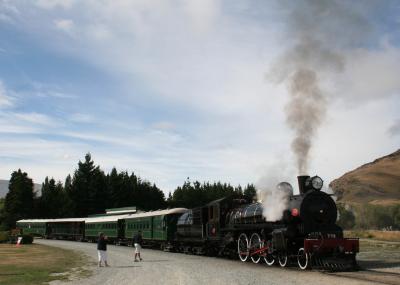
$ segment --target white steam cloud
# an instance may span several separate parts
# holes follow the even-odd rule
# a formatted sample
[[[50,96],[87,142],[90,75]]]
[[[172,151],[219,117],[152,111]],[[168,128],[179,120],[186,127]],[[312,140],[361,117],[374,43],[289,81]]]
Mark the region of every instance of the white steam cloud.
[[[289,197],[293,194],[293,190],[289,183],[285,184],[281,183],[285,176],[288,177],[292,176],[290,169],[286,168],[287,164],[282,160],[278,160],[269,167],[266,175],[259,180],[256,185],[258,190],[257,194],[257,198],[263,205],[263,215],[266,219],[268,221],[274,222],[282,219],[283,213],[288,207]]]
[[[262,202],[263,206],[263,215],[267,221],[275,222],[281,220],[283,216],[283,212],[288,208],[289,197],[294,193],[286,188],[280,188],[276,187],[268,188],[264,190],[258,192],[258,199]]]

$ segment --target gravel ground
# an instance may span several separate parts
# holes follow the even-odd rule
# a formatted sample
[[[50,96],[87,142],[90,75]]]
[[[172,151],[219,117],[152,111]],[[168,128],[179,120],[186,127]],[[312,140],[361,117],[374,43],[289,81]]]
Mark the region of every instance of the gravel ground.
[[[149,284],[208,284],[300,284],[304,285],[315,284],[400,284],[400,262],[388,264],[387,268],[381,263],[375,264],[374,259],[359,262],[366,269],[358,272],[340,273],[328,273],[316,271],[301,271],[296,268],[283,269],[278,267],[268,267],[264,264],[243,263],[239,261],[207,257],[165,252],[155,250],[143,249],[142,254],[143,262],[133,262],[133,249],[129,247],[108,246],[108,259],[111,267],[96,268],[97,257],[96,244],[53,240],[34,240],[37,243],[80,251],[89,257],[88,269],[92,271],[92,276],[86,279],[73,280],[67,284],[110,284],[114,285],[131,284],[138,284],[142,285]],[[56,280],[52,285],[65,283]]]

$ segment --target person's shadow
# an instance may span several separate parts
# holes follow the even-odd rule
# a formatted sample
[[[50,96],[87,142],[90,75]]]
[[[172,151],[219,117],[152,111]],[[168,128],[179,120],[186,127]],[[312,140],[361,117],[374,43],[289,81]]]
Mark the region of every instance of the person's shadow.
[[[124,265],[120,266],[111,266],[114,268],[127,268],[142,267],[139,265]]]

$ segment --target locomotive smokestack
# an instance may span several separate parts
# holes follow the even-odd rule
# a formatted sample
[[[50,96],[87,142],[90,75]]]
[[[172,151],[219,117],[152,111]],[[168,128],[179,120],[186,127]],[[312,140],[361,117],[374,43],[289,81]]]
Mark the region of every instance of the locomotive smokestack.
[[[302,175],[304,176],[298,176],[297,179],[298,177],[298,182],[299,190],[300,194],[304,194],[308,191],[307,190],[305,183],[308,178],[310,178],[310,176],[306,175]]]

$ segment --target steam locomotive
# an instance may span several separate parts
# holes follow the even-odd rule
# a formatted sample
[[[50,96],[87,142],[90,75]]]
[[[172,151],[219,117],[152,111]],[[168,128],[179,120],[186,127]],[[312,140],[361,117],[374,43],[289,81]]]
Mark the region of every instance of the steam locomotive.
[[[265,207],[257,202],[250,204],[244,200],[227,197],[214,201],[202,207],[191,209],[180,208],[141,213],[83,218],[19,220],[16,225],[25,233],[40,235],[47,238],[68,239],[86,241],[95,241],[97,234],[103,231],[114,243],[131,245],[134,234],[141,229],[143,236],[144,246],[179,252],[204,255],[237,257],[244,262],[250,260],[256,264],[263,260],[268,265],[278,264],[283,268],[295,262],[302,269],[321,267],[332,269],[352,269],[357,267],[356,256],[359,250],[359,240],[352,238],[343,238],[343,230],[336,224],[337,210],[334,200],[327,194],[322,191],[323,181],[319,176],[298,176],[299,194],[293,196],[293,188],[289,183],[283,182],[279,184],[276,191],[285,191],[285,208],[282,213],[282,218],[277,221],[268,221],[263,214]]]
[[[323,181],[319,176],[298,176],[299,194],[293,196],[293,187],[288,183],[284,182],[279,184],[276,191],[285,191],[290,193],[287,197],[287,205],[280,220],[273,222],[267,221],[263,214],[264,208],[262,203],[243,204],[240,200],[225,198],[212,202],[204,207],[189,210],[179,218],[177,225],[177,237],[176,242],[180,251],[187,252],[224,255],[232,256],[237,255],[242,262],[249,260],[257,264],[263,259],[268,266],[278,263],[282,267],[286,267],[293,261],[297,262],[300,269],[307,269],[313,267],[322,267],[332,269],[349,269],[356,268],[356,255],[359,250],[359,240],[352,238],[343,238],[343,230],[336,224],[337,216],[337,210],[335,202],[328,194],[322,191]]]

